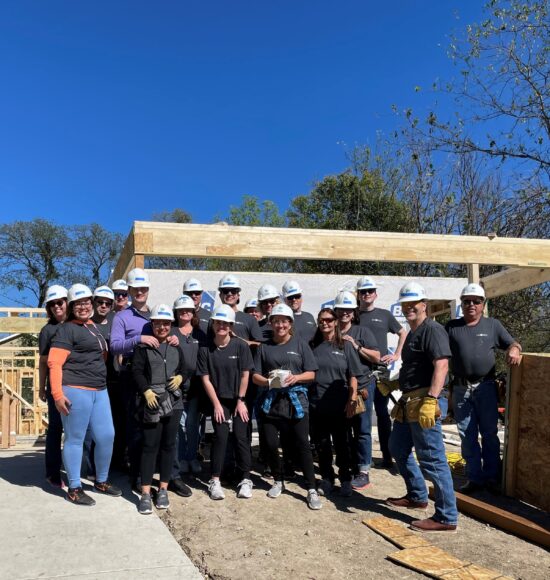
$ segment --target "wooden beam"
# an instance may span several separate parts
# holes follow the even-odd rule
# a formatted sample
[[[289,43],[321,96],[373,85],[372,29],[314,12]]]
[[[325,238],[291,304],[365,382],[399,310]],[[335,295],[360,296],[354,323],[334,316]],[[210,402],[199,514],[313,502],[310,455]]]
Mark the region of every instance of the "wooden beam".
[[[519,290],[550,281],[550,268],[507,268],[495,274],[482,278],[481,282],[485,289],[487,298],[492,298],[511,293]]]
[[[506,495],[515,496],[517,476],[517,459],[519,432],[519,421],[521,401],[520,392],[521,387],[523,366],[520,361],[519,365],[510,367],[508,374],[506,400],[506,421],[504,455],[504,491]]]
[[[0,317],[0,333],[20,334],[21,333],[38,334],[42,328],[47,322],[47,318],[38,318],[20,317],[16,318],[11,316],[9,317]]]
[[[112,280],[125,279],[128,272],[132,267],[135,250],[134,238],[135,234],[135,224],[131,230],[126,240],[112,275]]]

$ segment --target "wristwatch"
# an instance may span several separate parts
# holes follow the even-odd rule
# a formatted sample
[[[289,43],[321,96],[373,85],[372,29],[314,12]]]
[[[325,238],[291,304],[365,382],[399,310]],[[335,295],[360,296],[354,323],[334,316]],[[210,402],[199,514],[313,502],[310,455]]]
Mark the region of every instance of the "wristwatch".
[[[239,401],[245,402],[245,396],[239,396],[237,397]]]

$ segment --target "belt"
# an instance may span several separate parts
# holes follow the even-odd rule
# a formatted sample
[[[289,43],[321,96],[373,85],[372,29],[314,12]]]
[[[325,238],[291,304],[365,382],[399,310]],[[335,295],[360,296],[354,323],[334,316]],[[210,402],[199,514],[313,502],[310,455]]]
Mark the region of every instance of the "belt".
[[[466,378],[458,377],[454,377],[453,383],[457,385],[465,386],[469,388],[474,388],[483,382],[491,380],[495,380],[495,376],[486,376],[478,378],[471,380]]]

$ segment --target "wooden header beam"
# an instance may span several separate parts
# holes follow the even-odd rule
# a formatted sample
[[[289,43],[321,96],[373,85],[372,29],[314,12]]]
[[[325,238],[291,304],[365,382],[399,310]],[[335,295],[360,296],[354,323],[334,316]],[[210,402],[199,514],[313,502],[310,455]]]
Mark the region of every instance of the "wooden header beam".
[[[0,333],[5,333],[14,334],[23,333],[38,334],[47,321],[45,309],[41,308],[18,308],[2,307],[0,310]]]

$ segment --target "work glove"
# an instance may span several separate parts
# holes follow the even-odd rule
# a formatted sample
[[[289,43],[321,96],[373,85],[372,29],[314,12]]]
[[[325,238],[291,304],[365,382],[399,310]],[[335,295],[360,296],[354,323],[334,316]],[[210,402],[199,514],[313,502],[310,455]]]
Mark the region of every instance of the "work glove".
[[[377,383],[377,387],[380,393],[385,397],[395,390],[397,390],[399,386],[398,381],[384,382],[378,381]]]
[[[175,375],[171,377],[170,376],[168,383],[167,382],[167,387],[170,392],[174,392],[179,388],[183,381],[183,379],[182,375]]]
[[[158,401],[157,396],[152,389],[148,389],[143,393],[146,400],[146,402],[147,406],[151,409],[157,409],[158,407]]]
[[[420,425],[423,429],[431,428],[435,426],[436,421],[437,399],[432,397],[424,397],[421,405],[419,411],[419,416],[418,420]]]

